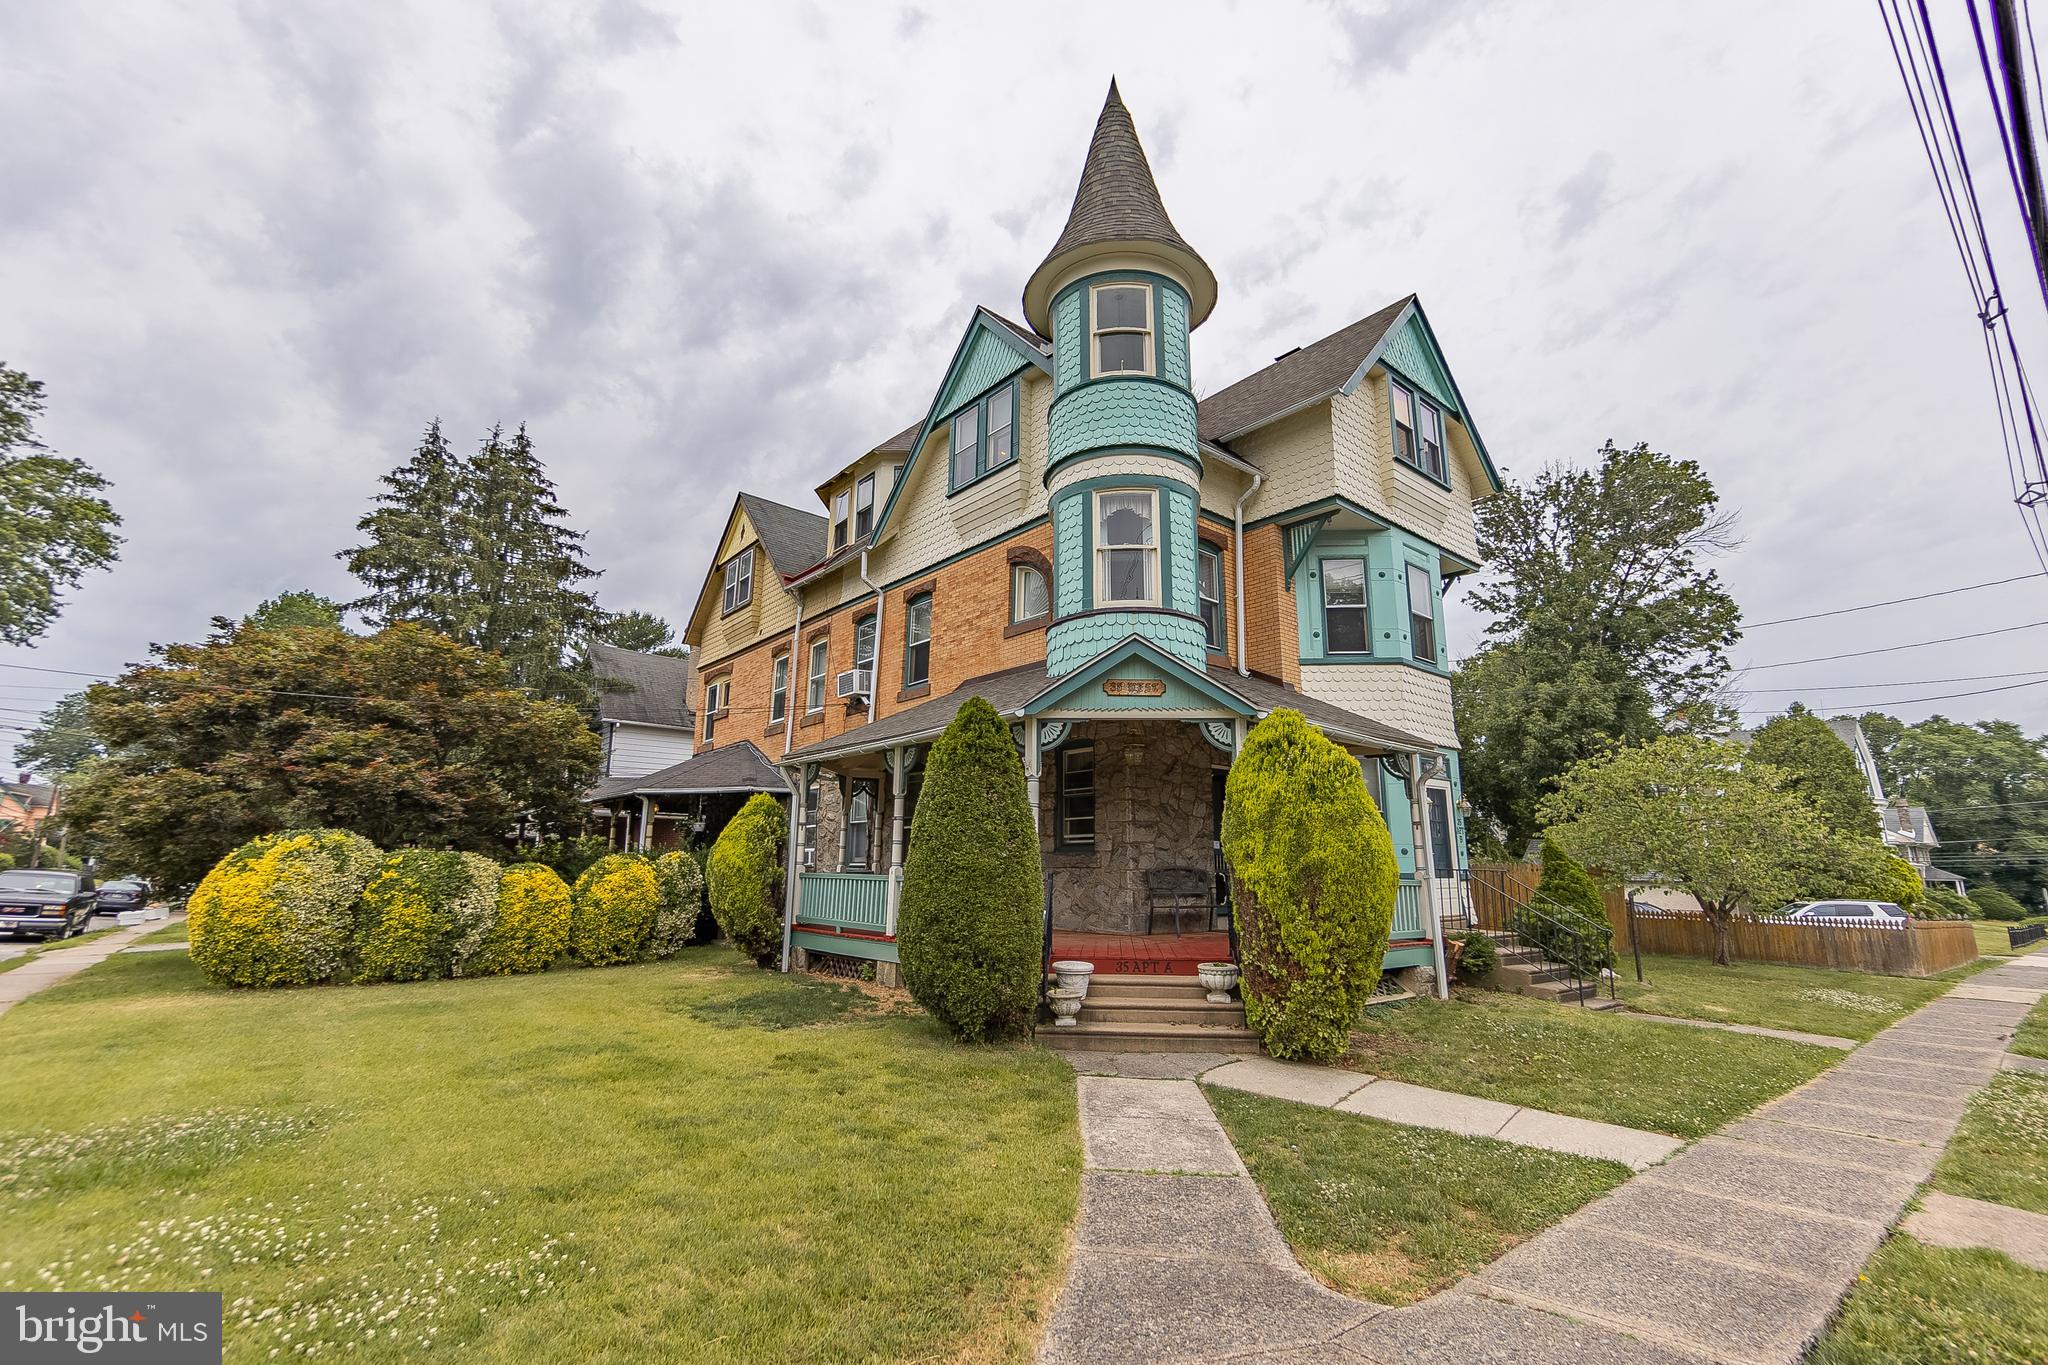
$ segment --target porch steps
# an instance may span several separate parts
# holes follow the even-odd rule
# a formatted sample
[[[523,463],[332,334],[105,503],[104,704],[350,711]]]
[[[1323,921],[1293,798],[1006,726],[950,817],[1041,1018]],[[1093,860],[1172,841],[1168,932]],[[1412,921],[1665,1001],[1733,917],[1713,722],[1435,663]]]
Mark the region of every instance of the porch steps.
[[[1209,1002],[1199,982],[1193,978],[1146,975],[1108,974],[1095,976],[1075,1026],[1061,1028],[1043,1022],[1036,1036],[1049,1046],[1065,1050],[1251,1053],[1259,1052],[1258,1036],[1246,1027],[1241,1001]]]
[[[1511,945],[1511,936],[1501,931],[1482,931],[1495,942],[1500,964],[1481,983],[1487,988],[1567,1005],[1583,1005],[1590,1009],[1603,1010],[1617,1008],[1621,1002],[1601,997],[1591,983],[1574,985],[1569,970],[1530,948]]]

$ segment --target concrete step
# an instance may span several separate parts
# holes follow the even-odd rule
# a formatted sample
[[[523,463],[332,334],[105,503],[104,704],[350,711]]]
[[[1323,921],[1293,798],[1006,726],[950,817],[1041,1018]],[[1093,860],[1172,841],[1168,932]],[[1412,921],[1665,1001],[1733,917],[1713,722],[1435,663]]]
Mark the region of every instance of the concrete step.
[[[1245,1022],[1242,1004],[1235,1000],[1225,1003],[1210,1002],[1200,996],[1184,999],[1134,997],[1130,998],[1101,998],[1092,988],[1079,1017],[1097,1019],[1108,1022],[1155,1023],[1181,1023],[1199,1026],[1218,1024],[1243,1027]]]
[[[1062,1028],[1042,1023],[1037,1032],[1038,1040],[1056,1049],[1083,1051],[1174,1052],[1211,1052],[1254,1055],[1260,1051],[1258,1037],[1247,1028],[1164,1023],[1109,1022],[1084,1018],[1071,1027]]]
[[[1091,1004],[1099,1000],[1118,999],[1142,999],[1201,1000],[1206,993],[1197,977],[1137,975],[1096,975],[1090,979],[1087,1000]]]

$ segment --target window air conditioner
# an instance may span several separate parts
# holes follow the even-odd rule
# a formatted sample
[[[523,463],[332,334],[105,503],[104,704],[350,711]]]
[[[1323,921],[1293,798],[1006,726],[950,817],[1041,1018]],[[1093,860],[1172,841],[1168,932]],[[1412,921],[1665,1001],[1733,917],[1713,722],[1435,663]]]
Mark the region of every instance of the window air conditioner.
[[[867,696],[871,690],[871,669],[858,668],[841,672],[836,675],[835,688],[835,696],[841,700]]]

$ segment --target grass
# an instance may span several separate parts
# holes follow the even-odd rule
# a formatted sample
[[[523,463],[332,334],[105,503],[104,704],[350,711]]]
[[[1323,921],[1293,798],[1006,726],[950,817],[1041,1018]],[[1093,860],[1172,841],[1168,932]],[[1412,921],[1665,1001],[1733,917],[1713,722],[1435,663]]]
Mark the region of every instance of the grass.
[[[499,979],[249,993],[208,989],[184,954],[122,954],[19,1006],[7,1016],[10,1060],[0,1079],[0,1288],[203,1287],[226,1295],[228,1360],[261,1360],[316,1344],[364,1361],[411,1359],[428,1344],[470,1360],[1025,1358],[1059,1281],[1081,1168],[1072,1080],[1066,1063],[1038,1049],[957,1047],[921,1015],[886,1010],[830,984],[771,977],[714,948],[660,964]]]
[[[2007,928],[2019,926],[2004,921],[1972,920],[1971,925],[1976,937],[1979,954],[2005,956],[2026,955],[2041,947],[2046,940],[2038,941],[2017,949],[2011,948]]]
[[[188,920],[182,915],[178,915],[165,927],[139,937],[136,944],[149,944],[188,941]]]
[[[2009,1051],[2023,1055],[2048,1059],[2048,999],[2044,999],[2025,1017],[2008,1046]]]
[[[1628,1018],[1625,1014],[1576,1009],[1494,992],[1460,990],[1451,1001],[1421,1000],[1374,1012],[1352,1038],[1352,1049],[1342,1064],[1374,1075],[1687,1138],[1702,1137],[1764,1101],[1800,1085],[1842,1055],[1830,1049],[1764,1037],[1679,1027]]]
[[[2048,1075],[2012,1071],[2002,1072],[1972,1100],[1933,1177],[1933,1188],[1948,1194],[1976,1198],[2048,1215]]]
[[[1626,959],[1620,967],[1619,994],[1633,1009],[1679,1017],[1787,1029],[1865,1041],[1892,1023],[1947,991],[1954,982],[1942,978],[1920,979],[1782,965],[1739,963],[1723,968],[1701,958],[1644,955],[1645,984],[1638,986]]]
[[[1904,1235],[1895,1235],[1878,1251],[1847,1300],[1840,1318],[1808,1359],[1816,1365],[1920,1365],[1924,1362],[2040,1361],[2048,1358],[2048,1275],[2021,1266],[2001,1254],[1986,1250],[1956,1250],[1929,1248]]]
[[[1341,1292],[1381,1304],[1400,1305],[1418,1301],[1490,1263],[1521,1241],[1630,1177],[1627,1166],[1381,1121],[1212,1087],[1209,1099],[1262,1191],[1296,1257],[1320,1279]]]

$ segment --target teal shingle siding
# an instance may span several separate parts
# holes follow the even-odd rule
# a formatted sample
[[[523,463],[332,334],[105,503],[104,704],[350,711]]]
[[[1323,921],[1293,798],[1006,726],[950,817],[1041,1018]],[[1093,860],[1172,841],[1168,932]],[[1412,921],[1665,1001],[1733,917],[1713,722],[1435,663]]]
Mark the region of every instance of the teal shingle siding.
[[[1364,556],[1367,563],[1367,604],[1372,659],[1413,662],[1405,574],[1407,563],[1418,562],[1430,570],[1433,615],[1437,625],[1437,667],[1447,667],[1447,644],[1436,565],[1441,551],[1422,538],[1401,530],[1368,533],[1323,531],[1296,570],[1294,585],[1298,619],[1299,657],[1308,662],[1327,658],[1322,634],[1321,559]],[[1365,656],[1347,655],[1338,658],[1354,660]]]
[[[1139,635],[1199,669],[1206,665],[1206,645],[1200,621],[1147,611],[1097,613],[1056,622],[1047,630],[1048,674],[1053,677],[1063,676],[1130,635]]]
[[[1022,369],[1029,363],[1012,347],[985,330],[977,334],[962,358],[936,409],[941,416],[949,415],[1000,381]]]
[[[1412,317],[1389,338],[1381,353],[1382,360],[1421,387],[1441,405],[1455,412],[1457,408],[1447,375],[1437,361],[1417,319]]]
[[[1086,338],[1082,335],[1083,321],[1082,295],[1077,291],[1063,295],[1053,310],[1056,384],[1057,391],[1063,393],[1083,379],[1086,348]]]
[[[1160,357],[1159,372],[1161,377],[1185,386],[1191,385],[1188,318],[1189,306],[1186,297],[1178,288],[1162,284],[1159,291],[1161,316],[1161,327],[1158,342]]]
[[[1170,589],[1166,599],[1175,610],[1198,615],[1199,607],[1197,588],[1197,541],[1194,496],[1182,490],[1167,490],[1165,494],[1167,528],[1166,532],[1167,576]]]
[[[1059,396],[1052,407],[1050,423],[1050,464],[1055,466],[1076,453],[1099,449],[1137,446],[1170,449],[1199,461],[1196,433],[1196,404],[1191,392],[1152,380],[1118,379],[1096,382]]]
[[[1054,518],[1056,600],[1054,606],[1056,615],[1066,616],[1084,609],[1087,565],[1085,523],[1088,500],[1085,494],[1075,494],[1062,499],[1056,507]]]

